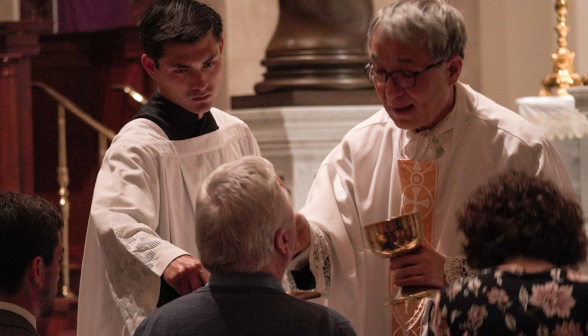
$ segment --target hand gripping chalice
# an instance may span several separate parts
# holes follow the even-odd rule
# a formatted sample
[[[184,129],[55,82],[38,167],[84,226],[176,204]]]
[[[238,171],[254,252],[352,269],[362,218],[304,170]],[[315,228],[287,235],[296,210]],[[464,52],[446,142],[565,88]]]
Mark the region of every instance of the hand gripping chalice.
[[[411,213],[391,218],[381,222],[370,224],[364,227],[366,237],[373,253],[380,257],[388,259],[412,251],[420,246],[424,238],[424,230],[419,211]],[[401,287],[395,286],[392,282],[392,275],[391,273],[389,278],[390,286],[390,303],[392,310],[392,314],[401,329],[393,330],[392,334],[396,335],[398,331],[402,330],[402,335],[418,335],[415,327],[419,323],[425,307],[425,300],[421,299],[435,295],[438,290],[437,288],[416,286],[412,287]],[[398,309],[402,307],[405,309]]]

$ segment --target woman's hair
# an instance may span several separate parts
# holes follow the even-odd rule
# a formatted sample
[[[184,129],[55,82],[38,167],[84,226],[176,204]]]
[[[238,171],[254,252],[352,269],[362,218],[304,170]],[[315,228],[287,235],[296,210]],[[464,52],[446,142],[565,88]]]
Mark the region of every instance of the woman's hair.
[[[471,267],[479,269],[497,266],[513,258],[520,257],[547,261],[558,266],[574,266],[586,259],[587,240],[581,207],[574,199],[564,194],[552,182],[536,177],[531,177],[522,172],[511,172],[500,175],[487,185],[480,188],[473,194],[457,218],[460,230],[464,232],[468,242],[464,247],[468,263]]]
[[[165,44],[176,43],[195,44],[211,34],[216,38],[217,42],[221,41],[223,29],[222,19],[218,13],[205,4],[192,0],[159,0],[153,2],[146,7],[143,17],[140,23],[140,37],[145,53],[154,61],[156,66],[159,65],[158,61],[163,56]]]

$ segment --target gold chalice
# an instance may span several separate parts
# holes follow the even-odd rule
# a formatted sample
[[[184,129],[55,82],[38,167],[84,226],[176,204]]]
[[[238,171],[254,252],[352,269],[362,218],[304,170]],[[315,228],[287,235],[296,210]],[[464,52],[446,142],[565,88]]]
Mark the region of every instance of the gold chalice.
[[[412,251],[420,246],[424,238],[424,230],[419,211],[391,218],[384,221],[371,224],[364,227],[365,234],[370,247],[373,253],[380,257],[388,259]],[[391,291],[391,295],[389,303],[392,307],[392,312],[404,335],[418,335],[414,328],[419,323],[425,307],[423,298],[431,297],[437,293],[438,289],[433,287],[412,286],[410,287],[399,287],[390,283]],[[406,316],[409,309],[407,308],[413,302],[419,302],[409,310],[414,310],[407,320]],[[399,305],[403,305],[405,309],[399,309]],[[394,336],[400,329],[393,332]]]

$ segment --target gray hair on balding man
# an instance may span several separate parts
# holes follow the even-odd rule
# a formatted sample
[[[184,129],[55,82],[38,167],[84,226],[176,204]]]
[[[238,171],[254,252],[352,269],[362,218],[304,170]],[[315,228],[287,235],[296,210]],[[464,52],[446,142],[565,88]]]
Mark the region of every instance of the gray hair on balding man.
[[[465,24],[463,17],[458,10],[441,0],[399,0],[380,10],[370,25],[368,32],[369,42],[367,46],[371,46],[371,41],[375,31],[379,28],[384,36],[407,44],[422,43],[427,50],[429,55],[434,62],[448,60],[454,56],[464,57],[464,51],[467,39]]]
[[[294,221],[289,195],[270,162],[260,157],[246,156],[235,161],[224,164],[212,173],[201,187],[196,203],[196,241],[204,267],[212,273],[225,274],[258,272],[269,263],[274,249],[274,239],[279,229],[293,227]]]

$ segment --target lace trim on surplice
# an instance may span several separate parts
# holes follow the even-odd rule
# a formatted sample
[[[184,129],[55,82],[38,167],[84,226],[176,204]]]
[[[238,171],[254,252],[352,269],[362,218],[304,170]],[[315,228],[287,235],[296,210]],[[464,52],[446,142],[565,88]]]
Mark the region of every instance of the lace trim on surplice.
[[[448,283],[451,283],[461,278],[466,278],[478,274],[478,271],[470,267],[467,263],[465,258],[461,257],[445,257],[445,261],[444,270],[445,277]]]
[[[310,223],[311,239],[311,249],[309,259],[311,271],[315,277],[316,281],[316,291],[322,292],[328,294],[330,289],[332,269],[331,271],[330,252],[329,245],[323,231],[318,227]]]
[[[310,227],[311,239],[310,243],[309,266],[312,273],[315,279],[316,285],[314,291],[320,292],[326,295],[329,293],[331,281],[331,266],[329,245],[324,234],[320,228],[310,223]],[[288,270],[282,280],[282,285],[286,291],[302,291],[297,288],[294,278]]]

